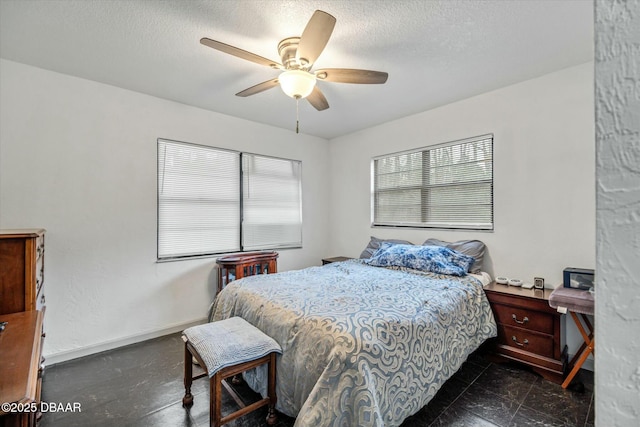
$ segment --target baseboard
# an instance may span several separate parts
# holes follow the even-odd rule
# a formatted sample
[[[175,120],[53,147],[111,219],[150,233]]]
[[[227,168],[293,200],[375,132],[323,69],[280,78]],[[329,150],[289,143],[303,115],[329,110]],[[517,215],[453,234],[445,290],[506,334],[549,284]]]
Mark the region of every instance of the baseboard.
[[[164,328],[150,331],[121,338],[106,341],[88,346],[66,351],[44,355],[46,360],[46,366],[50,366],[71,360],[124,346],[167,335],[181,331],[189,327],[205,323],[208,319],[202,318],[193,321],[177,324]]]

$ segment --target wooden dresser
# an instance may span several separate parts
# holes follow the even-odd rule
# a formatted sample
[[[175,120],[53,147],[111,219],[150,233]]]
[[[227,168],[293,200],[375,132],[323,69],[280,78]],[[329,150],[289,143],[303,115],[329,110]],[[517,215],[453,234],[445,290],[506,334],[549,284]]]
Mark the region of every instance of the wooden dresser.
[[[19,229],[17,230],[0,230],[0,314],[12,313],[33,310],[42,310],[45,304],[44,283],[45,229]]]
[[[39,414],[43,368],[42,363],[42,352],[43,334],[42,330],[43,316],[42,311],[32,310],[16,313],[0,315],[0,322],[7,322],[5,328],[0,334],[0,385],[0,402],[4,404],[0,410],[0,426],[7,427],[35,427]]]
[[[260,251],[258,252],[248,252],[232,254],[219,258],[215,261],[218,265],[218,278],[217,291],[218,293],[230,282],[248,276],[260,274],[269,274],[277,272],[277,263],[278,253],[274,251]]]
[[[552,290],[548,289],[541,290],[529,289],[498,284],[494,282],[484,288],[496,320],[498,328],[498,336],[494,344],[494,356],[497,361],[514,361],[525,364],[546,379],[558,383],[562,383],[567,367],[567,349],[563,342],[561,335],[561,314],[549,306],[548,300]]]

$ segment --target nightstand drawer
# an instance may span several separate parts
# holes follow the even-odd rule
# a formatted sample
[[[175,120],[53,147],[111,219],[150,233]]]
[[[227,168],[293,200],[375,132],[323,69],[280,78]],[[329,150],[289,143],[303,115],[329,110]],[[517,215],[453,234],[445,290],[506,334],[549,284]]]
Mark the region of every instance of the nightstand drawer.
[[[535,333],[525,329],[498,324],[498,339],[500,343],[506,345],[536,354],[540,356],[552,358],[554,355],[554,343],[553,336]]]
[[[492,306],[496,320],[496,321],[503,324],[541,332],[548,334],[553,334],[554,322],[554,317],[551,315],[528,309],[520,308],[499,304],[495,304]]]

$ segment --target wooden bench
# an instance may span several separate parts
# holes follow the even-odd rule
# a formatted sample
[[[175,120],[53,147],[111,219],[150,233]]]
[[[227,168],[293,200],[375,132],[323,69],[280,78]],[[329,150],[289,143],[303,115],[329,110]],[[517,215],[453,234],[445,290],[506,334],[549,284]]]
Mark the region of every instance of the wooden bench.
[[[275,389],[276,371],[276,355],[281,353],[281,348],[274,340],[240,317],[234,317],[228,319],[197,326],[184,330],[182,337],[185,343],[184,381],[185,391],[183,406],[190,407],[193,403],[193,396],[191,392],[192,381],[206,376],[210,377],[210,426],[218,427],[268,404],[267,424],[273,425],[278,421],[275,413],[276,395]],[[268,384],[267,397],[246,406],[225,379],[268,363]],[[240,407],[240,409],[223,417],[221,413],[223,385]],[[192,361],[194,357],[206,373],[193,377]]]

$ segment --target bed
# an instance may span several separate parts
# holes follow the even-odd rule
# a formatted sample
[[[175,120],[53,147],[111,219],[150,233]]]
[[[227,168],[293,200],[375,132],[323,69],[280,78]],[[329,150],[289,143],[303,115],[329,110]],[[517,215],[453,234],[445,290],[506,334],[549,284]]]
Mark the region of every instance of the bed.
[[[351,260],[302,270],[247,277],[230,283],[217,297],[212,307],[211,320],[240,316],[276,340],[284,350],[277,364],[277,410],[296,419],[295,426],[398,426],[407,417],[419,411],[460,367],[467,357],[487,339],[496,335],[496,324],[478,276],[467,275],[460,277],[395,267],[377,267],[368,265],[366,260]],[[266,372],[258,370],[245,373],[245,380],[256,391],[266,395]]]

